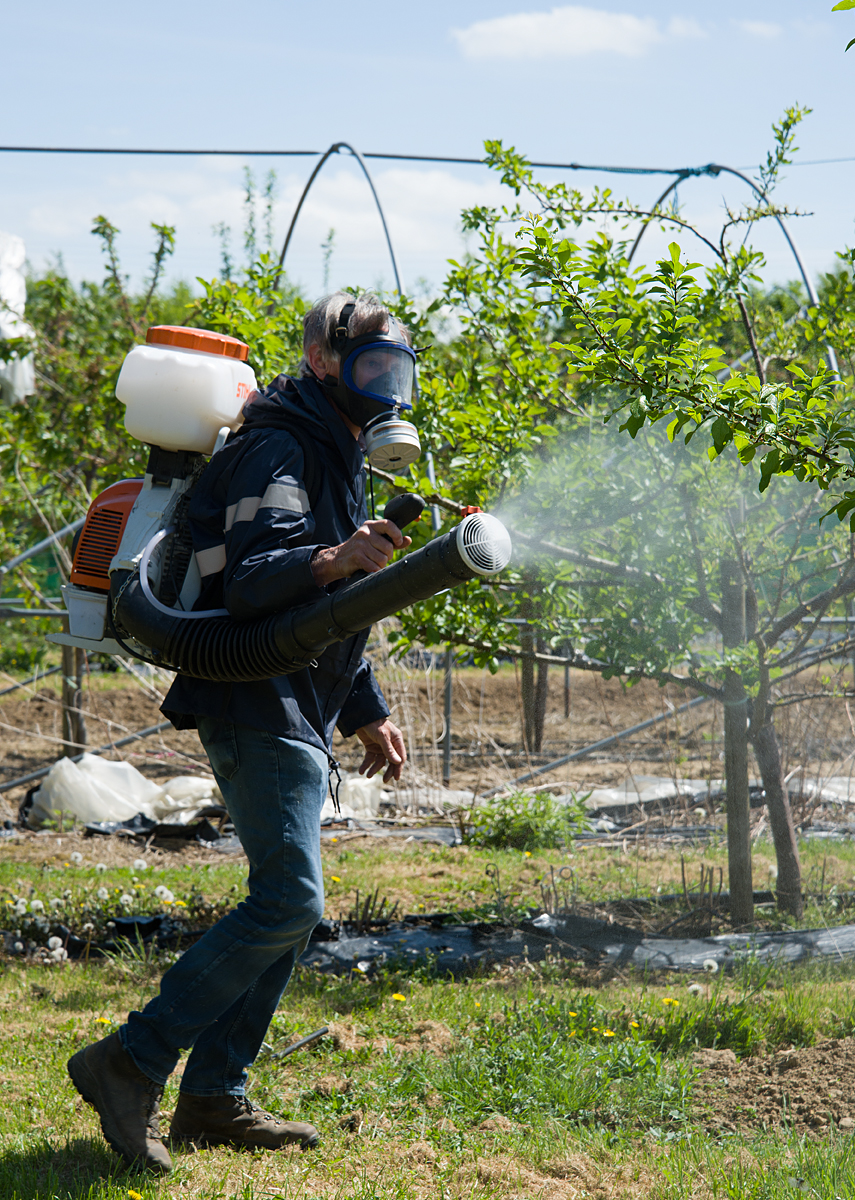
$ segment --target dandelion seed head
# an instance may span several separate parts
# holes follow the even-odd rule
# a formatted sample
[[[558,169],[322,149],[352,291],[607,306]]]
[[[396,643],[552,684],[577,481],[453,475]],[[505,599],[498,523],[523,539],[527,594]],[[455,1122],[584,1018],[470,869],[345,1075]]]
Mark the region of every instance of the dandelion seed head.
[[[107,869],[106,864],[100,862],[95,865],[95,871],[99,873],[104,873]]]
[[[104,887],[100,887],[96,893],[97,898],[102,901],[106,901],[109,897],[109,891]]]
[[[16,941],[13,945],[14,952],[18,954],[23,953],[24,949],[24,944],[20,941]]]
[[[53,936],[48,939],[47,945],[48,949],[52,951],[57,949],[62,946],[62,941],[58,936]]]
[[[50,907],[54,908],[58,908],[62,906],[63,900],[57,897],[54,897],[49,900]]]
[[[81,853],[77,851],[70,853],[70,861],[76,865],[81,863],[83,861],[83,857]]]
[[[139,858],[133,861],[133,869],[139,871],[145,871],[147,868],[147,861],[141,858]]]
[[[124,907],[131,907],[134,902],[134,898],[130,895],[124,892],[120,897],[119,903]]]
[[[30,903],[30,908],[31,912],[36,913],[40,913],[44,911],[44,904],[41,900],[37,899],[33,899]]]
[[[709,958],[703,961],[703,969],[712,974],[716,973],[719,969],[719,965],[716,960]]]
[[[699,995],[703,993],[703,989],[701,985],[693,982],[688,986],[688,990],[690,994],[695,995]]]

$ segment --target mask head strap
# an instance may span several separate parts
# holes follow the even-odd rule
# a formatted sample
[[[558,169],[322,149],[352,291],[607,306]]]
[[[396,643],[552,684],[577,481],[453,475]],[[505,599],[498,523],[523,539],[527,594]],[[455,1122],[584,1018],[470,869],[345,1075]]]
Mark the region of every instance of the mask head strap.
[[[344,305],[332,331],[331,343],[333,348],[338,355],[342,357],[348,337],[347,328],[351,317],[354,311],[356,306],[354,302],[349,302]]]

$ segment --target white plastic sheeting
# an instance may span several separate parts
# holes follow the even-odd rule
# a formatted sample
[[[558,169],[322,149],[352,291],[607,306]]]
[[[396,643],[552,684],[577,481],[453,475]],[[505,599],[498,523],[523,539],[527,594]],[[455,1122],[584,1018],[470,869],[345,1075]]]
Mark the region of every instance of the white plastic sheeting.
[[[129,763],[108,761],[98,755],[84,754],[77,764],[65,757],[55,763],[34,796],[28,822],[31,828],[39,828],[48,821],[56,821],[61,813],[80,823],[129,820],[139,813],[149,818],[174,824],[187,824],[203,809],[223,802],[213,777],[179,776],[163,787],[146,778]]]
[[[26,296],[26,281],[23,273],[26,257],[24,241],[19,237],[0,231],[0,341],[15,338],[31,338],[35,334],[32,328],[24,319]],[[33,354],[29,354],[22,358],[14,358],[7,362],[0,361],[0,393],[3,399],[13,402],[19,402],[35,392],[35,371]]]

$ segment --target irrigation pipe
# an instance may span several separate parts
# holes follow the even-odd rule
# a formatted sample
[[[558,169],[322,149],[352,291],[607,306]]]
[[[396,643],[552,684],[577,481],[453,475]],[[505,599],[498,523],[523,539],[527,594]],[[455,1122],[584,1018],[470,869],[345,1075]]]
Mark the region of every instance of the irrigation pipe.
[[[4,575],[30,557],[45,549],[63,537],[78,530],[84,525],[86,518],[81,517],[62,529],[50,535],[33,546],[14,557],[5,564],[0,565],[0,576]]]
[[[79,762],[85,754],[99,755],[124,746],[132,742],[154,735],[172,727],[172,722],[165,721],[97,748],[88,749],[82,753],[71,758],[70,761],[74,763]],[[48,774],[54,764],[5,783],[0,784],[0,793],[2,793],[44,777]]]
[[[484,798],[489,798],[512,787],[517,786],[567,763],[583,758],[599,750],[607,748],[623,739],[710,701],[714,697],[700,696],[678,707],[671,712],[664,713],[616,733],[524,774],[506,784],[494,788],[482,794]]]
[[[20,688],[29,686],[36,683],[43,678],[60,672],[62,667],[56,666],[43,671],[39,672],[28,679],[16,683],[0,691],[0,697],[8,694]]]

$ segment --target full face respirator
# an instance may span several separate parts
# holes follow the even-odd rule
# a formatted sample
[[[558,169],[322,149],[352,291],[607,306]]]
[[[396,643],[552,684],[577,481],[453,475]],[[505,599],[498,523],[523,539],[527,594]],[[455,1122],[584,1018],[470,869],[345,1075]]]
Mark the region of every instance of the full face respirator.
[[[365,442],[365,455],[372,467],[397,474],[419,459],[421,448],[416,427],[400,415],[411,410],[416,360],[416,353],[407,343],[395,319],[390,316],[386,332],[373,331],[351,338],[346,331],[356,304],[347,302],[343,307],[330,340],[339,358],[339,376],[327,374],[320,383],[343,413],[361,429]]]
[[[190,536],[188,511],[194,488],[210,457],[241,424],[243,404],[256,387],[255,375],[247,364],[248,346],[229,336],[181,327],[161,326],[149,329],[146,344],[129,351],[119,376],[115,393],[125,406],[126,431],[151,447],[145,477],[115,483],[93,501],[74,547],[70,581],[62,589],[68,616],[69,632],[48,635],[48,640],[106,654],[126,654],[202,680],[236,683],[267,679],[309,667],[324,649],[417,602],[471,579],[494,575],[509,564],[511,550],[509,534],[497,519],[480,511],[470,513],[454,528],[374,574],[352,580],[312,603],[250,621],[235,621],[226,610],[199,611],[194,607],[201,591],[201,575]],[[415,460],[419,453],[417,431],[397,414],[408,407],[415,354],[391,333],[354,339],[344,358],[341,385],[348,410],[361,415],[377,450],[404,447]],[[408,517],[405,504],[388,505],[390,519],[407,523],[423,505],[422,501]]]

